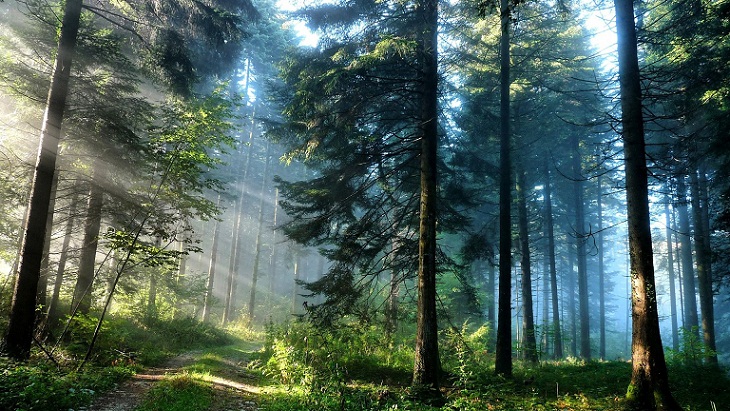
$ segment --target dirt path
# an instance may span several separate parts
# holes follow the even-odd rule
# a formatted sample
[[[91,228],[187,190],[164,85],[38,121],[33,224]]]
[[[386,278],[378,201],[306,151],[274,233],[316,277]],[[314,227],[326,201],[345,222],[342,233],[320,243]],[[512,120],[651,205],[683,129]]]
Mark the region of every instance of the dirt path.
[[[141,404],[147,392],[159,381],[171,375],[183,373],[185,367],[192,365],[202,353],[192,352],[175,357],[167,361],[160,367],[149,368],[135,375],[130,379],[121,383],[113,389],[97,398],[89,407],[79,409],[79,411],[132,411]],[[247,384],[246,380],[252,380],[254,377],[247,373],[243,364],[223,360],[224,367],[206,380],[212,384],[215,395],[211,411],[259,411],[255,397],[261,393],[259,387]]]

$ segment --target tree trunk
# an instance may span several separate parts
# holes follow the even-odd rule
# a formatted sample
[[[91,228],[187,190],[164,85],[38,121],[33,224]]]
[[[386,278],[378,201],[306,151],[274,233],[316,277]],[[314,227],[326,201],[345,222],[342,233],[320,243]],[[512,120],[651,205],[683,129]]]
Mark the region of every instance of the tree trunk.
[[[554,338],[554,342],[553,359],[559,359],[564,357],[563,350],[558,291],[556,262],[555,249],[555,242],[553,216],[551,193],[551,184],[550,173],[548,163],[548,157],[546,154],[544,163],[545,189],[545,221],[547,233],[548,247],[547,254],[549,261],[550,279],[552,310],[552,330]]]
[[[266,150],[266,159],[264,175],[263,176],[261,189],[259,195],[260,199],[258,220],[257,235],[255,244],[254,261],[249,302],[248,307],[248,317],[251,322],[254,320],[256,292],[258,279],[260,274],[259,271],[261,256],[261,244],[263,240],[264,221],[265,191],[269,179],[270,163],[270,146],[267,141]]]
[[[709,364],[718,365],[718,360],[716,352],[714,317],[714,307],[710,267],[711,261],[707,245],[709,245],[707,238],[709,234],[705,231],[706,227],[704,222],[703,213],[708,204],[702,204],[702,197],[699,180],[697,172],[693,171],[690,173],[691,189],[691,197],[694,227],[694,239],[700,306],[702,330],[704,343],[709,350],[706,355],[706,359]]]
[[[95,265],[96,256],[98,245],[98,239],[101,226],[101,215],[103,204],[103,192],[100,186],[94,182],[92,177],[87,206],[87,213],[84,225],[84,237],[79,261],[78,276],[74,291],[71,313],[75,313],[88,314],[91,306],[93,285],[96,272]]]
[[[437,240],[436,222],[437,216],[437,157],[438,135],[438,67],[437,48],[438,0],[423,0],[418,3],[423,23],[420,44],[420,55],[422,61],[421,96],[420,142],[420,194],[418,279],[417,324],[413,379],[413,386],[424,386],[436,391],[439,386],[439,375],[441,370],[438,346],[438,331],[436,305],[436,278],[437,268],[436,264]]]
[[[679,351],[680,347],[679,345],[677,311],[675,283],[675,277],[673,251],[672,229],[670,208],[669,207],[669,198],[667,198],[667,202],[665,204],[666,240],[667,248],[667,259],[668,275],[670,294],[670,309],[672,332],[672,346],[674,351]]]
[[[508,376],[512,375],[511,273],[511,197],[510,120],[510,36],[509,27],[511,23],[510,0],[501,0],[500,5],[501,28],[500,51],[500,196],[499,200],[500,206],[499,284],[498,319],[495,364],[495,372],[501,375]]]
[[[50,261],[50,249],[53,232],[53,224],[56,202],[56,195],[58,183],[58,171],[56,170],[53,175],[51,190],[51,196],[47,215],[46,226],[43,250],[43,255],[37,293],[37,304],[41,309],[40,313],[45,319],[47,311],[47,291],[51,268]],[[45,328],[42,324],[40,328]]]
[[[488,350],[492,349],[496,339],[496,310],[495,285],[496,281],[495,276],[495,265],[490,261],[488,262],[487,281],[487,319],[490,329],[489,347],[484,347]]]
[[[570,338],[570,355],[577,357],[579,355],[578,350],[578,341],[576,307],[575,289],[576,281],[576,276],[574,268],[575,258],[575,247],[566,244],[568,251],[567,256],[568,260],[567,269],[567,277],[565,281],[567,284],[566,290],[567,298],[568,323]]]
[[[572,146],[573,156],[572,160],[573,176],[575,180],[573,183],[573,194],[575,210],[575,225],[578,289],[579,314],[580,334],[580,358],[587,360],[591,360],[589,313],[589,302],[587,272],[587,263],[585,217],[584,192],[582,165],[582,157],[580,153],[579,141],[577,136],[572,136]]]
[[[41,133],[37,160],[34,173],[26,227],[23,239],[22,254],[19,273],[15,286],[11,304],[9,321],[2,348],[12,359],[25,360],[29,357],[35,321],[35,304],[41,265],[46,227],[46,216],[49,210],[52,183],[68,89],[71,65],[74,55],[82,5],[82,0],[67,0],[65,5],[58,45]]]
[[[274,294],[274,285],[277,275],[277,260],[278,254],[277,243],[278,223],[279,193],[279,188],[276,186],[274,197],[272,228],[273,228],[269,261],[269,281],[268,288],[270,296]]]
[[[80,185],[77,181],[74,188],[74,192],[70,202],[62,246],[55,277],[53,292],[48,308],[48,320],[47,322],[50,327],[54,327],[60,319],[59,300],[60,291],[62,286],[65,273],[65,269],[68,257],[69,249],[78,202],[78,189]]]
[[[538,359],[534,323],[531,274],[531,264],[529,242],[529,232],[527,210],[525,172],[521,166],[517,173],[518,224],[521,255],[521,287],[523,318],[522,323],[522,348],[524,355],[524,360],[530,363],[537,363]]]
[[[598,230],[597,234],[598,262],[599,308],[599,358],[603,360],[606,358],[606,327],[605,304],[605,281],[604,248],[603,225],[602,186],[602,179],[600,174],[597,179],[597,192]]]
[[[693,260],[692,253],[690,235],[689,216],[686,195],[686,187],[683,175],[677,175],[677,200],[676,207],[678,215],[681,266],[683,283],[683,294],[684,314],[683,327],[690,333],[699,326],[694,276]]]
[[[385,315],[385,328],[386,332],[390,337],[394,334],[397,328],[397,324],[398,320],[397,316],[398,312],[399,283],[396,270],[390,269],[389,289],[386,312]]]
[[[206,291],[203,304],[202,321],[207,322],[209,321],[214,297],[213,294],[216,269],[217,262],[218,244],[220,229],[220,222],[216,220],[214,227],[213,237],[213,241],[211,249],[211,254],[207,278]],[[221,201],[221,194],[218,194],[216,205],[216,207],[220,207]]]
[[[234,210],[235,222],[232,231],[231,251],[229,259],[229,268],[227,277],[225,298],[224,311],[222,320],[222,324],[225,325],[231,321],[235,310],[234,302],[235,292],[237,284],[236,280],[237,274],[237,261],[239,257],[239,243],[241,235],[241,229],[242,211],[244,198],[243,188],[240,197],[235,203]]]
[[[642,111],[642,101],[633,0],[614,0],[618,41],[619,78],[622,114],[622,138],[624,145],[630,261],[631,269],[632,309],[632,374],[626,397],[628,404],[642,410],[680,410],[681,408],[670,392],[658,318],[648,195],[648,183]]]

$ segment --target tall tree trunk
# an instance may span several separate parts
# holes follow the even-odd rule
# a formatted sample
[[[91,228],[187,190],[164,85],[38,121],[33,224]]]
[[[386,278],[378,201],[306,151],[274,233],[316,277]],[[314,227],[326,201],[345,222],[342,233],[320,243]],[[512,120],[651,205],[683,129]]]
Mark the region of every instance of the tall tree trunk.
[[[65,269],[68,257],[69,249],[78,202],[78,196],[79,180],[77,180],[70,203],[64,232],[64,236],[55,277],[53,291],[50,302],[48,307],[47,322],[50,327],[54,327],[58,322],[60,318],[59,301],[60,291],[62,286],[65,273]]]
[[[676,294],[675,287],[675,274],[674,267],[673,248],[671,216],[669,205],[669,198],[667,198],[667,202],[665,204],[665,215],[667,254],[667,262],[670,297],[670,309],[672,333],[672,346],[674,351],[679,351],[678,325],[677,314]]]
[[[495,373],[506,376],[512,376],[512,355],[511,264],[511,237],[512,233],[511,218],[511,169],[510,146],[511,135],[510,128],[510,28],[511,21],[510,0],[501,0],[500,5],[501,28],[500,49],[500,188],[499,201],[500,205],[499,268],[498,319],[495,364]]]
[[[605,280],[604,247],[603,224],[603,209],[602,198],[603,194],[602,185],[602,179],[600,174],[597,179],[597,192],[598,230],[597,234],[598,260],[599,310],[599,358],[603,360],[606,356],[606,326],[605,303]]]
[[[61,128],[68,92],[70,72],[75,50],[82,5],[82,0],[66,0],[55,61],[42,127],[37,160],[34,173],[26,227],[21,248],[22,254],[19,273],[15,286],[11,304],[9,321],[2,349],[10,357],[17,360],[25,360],[29,357],[35,322],[35,307],[43,250],[46,227],[46,216],[49,210],[52,183],[59,143],[61,136]]]
[[[568,299],[567,303],[568,309],[568,322],[570,337],[570,354],[577,357],[579,355],[578,350],[578,334],[576,310],[576,294],[575,290],[576,280],[576,276],[574,268],[576,260],[575,255],[575,247],[566,244],[568,251],[567,255],[568,259],[567,270],[567,279],[566,277],[567,287],[566,293]]]
[[[50,249],[53,232],[53,223],[55,211],[58,180],[58,170],[56,170],[52,178],[51,195],[47,216],[45,236],[43,250],[43,256],[38,286],[37,299],[37,303],[41,310],[41,314],[45,319],[47,311],[47,291],[51,268],[50,259]],[[42,324],[40,328],[45,328]]]
[[[254,258],[254,263],[252,273],[252,277],[250,295],[248,307],[248,313],[249,321],[253,321],[255,312],[255,302],[257,285],[258,279],[260,275],[259,271],[261,256],[261,243],[263,242],[264,220],[264,209],[265,203],[264,199],[266,192],[266,187],[269,179],[270,163],[270,145],[267,141],[266,150],[266,159],[265,168],[261,188],[259,195],[260,200],[259,207],[257,234],[255,245]]]
[[[229,259],[229,267],[226,284],[226,288],[224,310],[222,321],[223,326],[227,324],[232,320],[235,309],[234,297],[237,283],[236,278],[238,274],[236,270],[237,266],[237,261],[239,257],[239,243],[241,235],[241,228],[242,212],[244,197],[242,188],[240,198],[236,199],[234,209],[235,222],[232,231],[231,251]]]
[[[218,246],[220,230],[220,222],[216,220],[214,227],[212,247],[211,248],[211,254],[207,277],[206,292],[203,303],[202,322],[209,322],[214,297],[213,294],[217,262]],[[221,195],[219,192],[216,203],[216,207],[219,208],[221,203]]]
[[[487,280],[487,319],[490,329],[489,347],[484,347],[488,350],[492,349],[496,340],[496,306],[495,289],[496,279],[495,266],[492,261],[488,261]]]
[[[518,221],[521,256],[520,267],[521,265],[521,288],[523,317],[522,324],[522,349],[524,353],[524,360],[531,363],[537,363],[538,359],[534,323],[534,316],[532,292],[531,269],[531,264],[529,242],[529,232],[527,210],[527,203],[525,189],[526,185],[525,170],[520,165],[517,176]]]
[[[272,228],[273,228],[269,261],[269,277],[268,290],[270,295],[274,295],[274,285],[277,275],[277,260],[278,256],[277,239],[278,228],[277,226],[278,222],[279,194],[279,190],[276,186],[274,197]]]
[[[292,296],[292,313],[296,313],[299,308],[299,294],[300,268],[300,263],[301,259],[299,251],[295,251],[293,266],[293,272],[294,278]]]
[[[545,221],[547,233],[548,246],[547,255],[549,262],[552,311],[552,321],[553,343],[554,347],[553,354],[553,359],[559,359],[564,356],[563,349],[559,304],[555,248],[555,242],[553,216],[551,193],[551,182],[548,161],[548,157],[546,154],[544,163],[545,191],[544,195],[545,201]]]
[[[697,172],[693,171],[690,174],[691,197],[694,227],[694,239],[700,306],[702,330],[704,343],[709,350],[706,356],[707,362],[714,365],[718,364],[716,349],[714,319],[714,308],[711,273],[709,268],[711,261],[708,248],[705,246],[709,244],[706,240],[709,234],[704,230],[706,229],[703,216],[703,208],[708,206],[701,202],[702,197],[699,180]]]
[[[87,206],[87,214],[84,223],[84,237],[79,261],[78,276],[74,291],[72,307],[72,313],[88,314],[91,306],[93,285],[96,272],[95,262],[98,245],[98,240],[101,227],[101,214],[103,206],[103,192],[100,186],[92,178],[90,185],[89,196]]]
[[[390,272],[389,289],[385,319],[385,329],[387,334],[391,336],[395,333],[398,323],[398,313],[399,283],[396,271],[391,269]]]
[[[618,54],[621,108],[622,138],[624,145],[630,261],[631,270],[632,308],[632,374],[626,398],[630,405],[642,410],[680,410],[681,408],[670,392],[658,318],[648,195],[648,182],[642,110],[642,101],[633,0],[614,0],[618,41]]]
[[[413,379],[413,385],[429,387],[434,390],[438,389],[441,369],[438,347],[438,329],[436,303],[436,278],[437,268],[436,264],[437,240],[436,222],[437,218],[437,157],[438,135],[438,59],[437,54],[438,0],[421,0],[418,4],[422,18],[422,30],[420,44],[420,55],[422,62],[420,130],[421,135],[420,160],[420,191],[418,281],[417,324]]]
[[[573,156],[572,160],[573,174],[575,180],[573,183],[573,194],[575,210],[576,249],[577,265],[580,338],[580,357],[587,360],[591,360],[589,309],[589,302],[587,272],[586,232],[585,215],[583,174],[582,167],[582,159],[578,137],[573,135],[572,140],[572,146]]]
[[[684,180],[684,176],[680,174],[676,177],[677,181],[677,198],[676,207],[678,216],[679,230],[680,252],[683,287],[684,318],[683,327],[689,332],[698,327],[699,323],[697,311],[697,305],[692,252],[690,234],[689,216],[686,195],[686,186]]]

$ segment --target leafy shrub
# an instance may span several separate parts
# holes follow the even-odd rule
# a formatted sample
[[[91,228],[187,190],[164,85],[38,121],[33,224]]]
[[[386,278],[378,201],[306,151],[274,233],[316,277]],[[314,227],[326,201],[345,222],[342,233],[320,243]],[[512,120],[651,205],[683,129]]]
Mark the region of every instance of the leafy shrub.
[[[109,389],[115,382],[128,377],[133,373],[132,369],[127,367],[110,367],[103,370],[94,369],[83,373],[65,373],[41,364],[20,365],[4,360],[0,365],[0,409],[5,410],[29,411],[33,410],[46,411],[61,410],[66,411],[89,403],[97,391]]]

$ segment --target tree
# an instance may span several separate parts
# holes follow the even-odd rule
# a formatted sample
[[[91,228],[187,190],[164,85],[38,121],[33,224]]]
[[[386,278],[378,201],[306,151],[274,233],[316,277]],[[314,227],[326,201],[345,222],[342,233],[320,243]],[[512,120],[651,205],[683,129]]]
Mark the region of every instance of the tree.
[[[496,352],[495,363],[495,373],[507,376],[512,376],[511,299],[511,238],[512,234],[511,211],[511,171],[510,146],[511,137],[510,128],[510,45],[511,5],[509,0],[501,0],[500,7],[500,24],[501,30],[500,47],[500,163],[499,202],[500,206],[499,219],[499,273],[498,318]]]
[[[417,6],[420,13],[419,19],[422,23],[421,41],[418,48],[422,66],[421,115],[419,119],[420,127],[420,201],[418,255],[418,279],[417,328],[414,373],[413,385],[425,385],[437,390],[439,386],[440,362],[438,348],[438,330],[436,308],[437,240],[436,241],[437,197],[438,97],[438,59],[437,54],[438,0],[422,0]]]
[[[621,109],[622,139],[624,143],[627,203],[631,273],[632,319],[632,374],[626,398],[630,405],[643,410],[681,410],[680,406],[671,394],[659,327],[654,276],[653,255],[649,214],[648,183],[645,148],[641,88],[633,1],[629,0],[614,0],[618,41],[618,55]]]
[[[9,324],[3,344],[3,351],[16,360],[24,360],[29,357],[35,320],[35,304],[44,243],[48,210],[51,196],[51,189],[59,143],[61,136],[61,129],[68,92],[70,73],[74,57],[77,33],[79,29],[82,0],[68,0],[65,6],[54,67],[46,107],[40,141],[38,158],[33,179],[29,210],[22,248],[22,259],[12,301]]]

